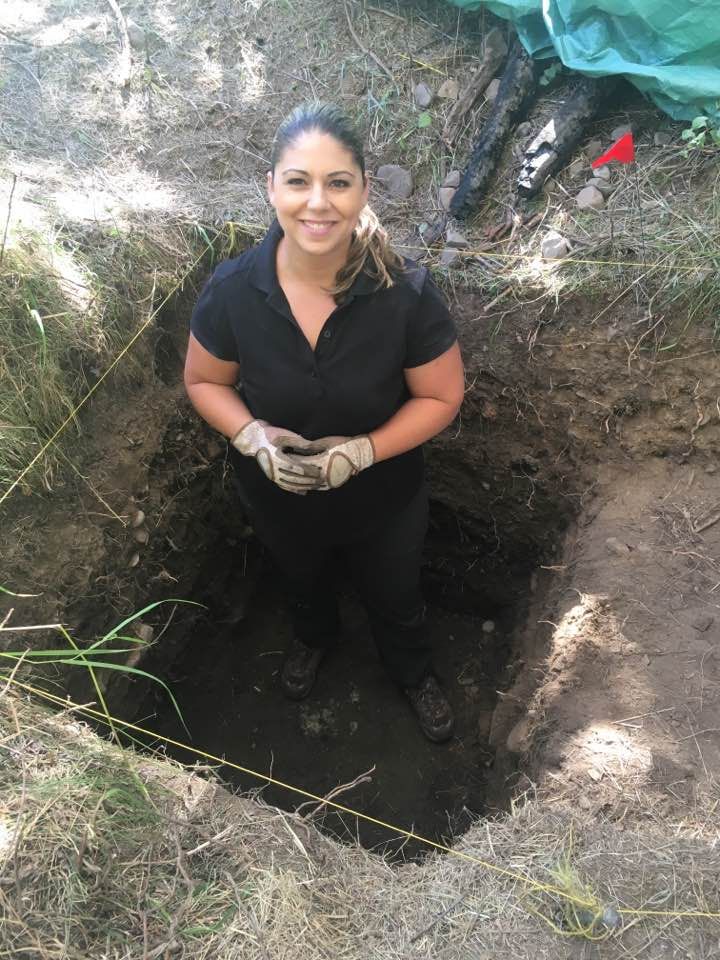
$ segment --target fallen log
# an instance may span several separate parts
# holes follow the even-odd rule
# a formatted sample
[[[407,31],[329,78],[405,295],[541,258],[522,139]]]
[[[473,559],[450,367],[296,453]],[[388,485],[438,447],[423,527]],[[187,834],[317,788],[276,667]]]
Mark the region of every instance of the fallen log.
[[[495,75],[508,53],[508,47],[505,39],[499,28],[492,28],[484,38],[481,49],[481,61],[471,79],[459,96],[448,116],[442,134],[442,139],[448,146],[452,147],[468,114]]]
[[[537,63],[526,52],[519,41],[515,39],[500,85],[493,109],[474,147],[466,169],[450,205],[450,215],[463,220],[476,209],[481,199],[486,185],[494,170],[510,131],[520,116],[524,115],[537,95],[538,81],[541,71]]]
[[[584,128],[618,89],[619,79],[608,77],[600,79],[588,77],[582,77],[569,98],[562,105],[555,116],[545,125],[526,150],[517,182],[518,194],[526,198],[534,196],[541,188],[549,176],[562,167],[583,135]]]

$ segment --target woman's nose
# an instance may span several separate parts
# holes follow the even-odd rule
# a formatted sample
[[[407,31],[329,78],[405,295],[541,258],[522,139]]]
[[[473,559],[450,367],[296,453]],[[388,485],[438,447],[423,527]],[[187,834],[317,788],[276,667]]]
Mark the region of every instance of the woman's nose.
[[[310,196],[308,200],[308,207],[315,209],[324,209],[327,204],[326,193],[324,184],[319,183],[312,186]]]

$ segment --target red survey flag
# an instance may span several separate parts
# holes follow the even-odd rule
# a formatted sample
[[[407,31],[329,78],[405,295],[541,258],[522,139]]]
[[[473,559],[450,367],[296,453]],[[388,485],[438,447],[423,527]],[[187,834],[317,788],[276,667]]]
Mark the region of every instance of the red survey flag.
[[[591,167],[594,169],[607,163],[612,160],[616,160],[621,163],[626,164],[631,162],[635,159],[634,142],[632,132],[628,132],[621,137],[607,152],[592,162]]]

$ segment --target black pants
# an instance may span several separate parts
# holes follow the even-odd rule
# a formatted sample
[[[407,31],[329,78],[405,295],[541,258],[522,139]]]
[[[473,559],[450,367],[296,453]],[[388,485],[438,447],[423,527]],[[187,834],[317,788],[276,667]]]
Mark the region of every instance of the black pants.
[[[376,527],[370,524],[367,537],[343,544],[340,530],[335,536],[299,537],[296,532],[273,525],[272,518],[253,513],[252,522],[256,533],[271,555],[281,574],[296,637],[308,646],[329,648],[336,644],[340,633],[340,621],[334,582],[333,566],[339,552],[344,556],[355,587],[366,607],[380,657],[390,677],[401,686],[417,685],[431,669],[431,651],[425,628],[425,607],[419,586],[421,558],[428,520],[427,490],[424,483],[408,504],[387,521]]]

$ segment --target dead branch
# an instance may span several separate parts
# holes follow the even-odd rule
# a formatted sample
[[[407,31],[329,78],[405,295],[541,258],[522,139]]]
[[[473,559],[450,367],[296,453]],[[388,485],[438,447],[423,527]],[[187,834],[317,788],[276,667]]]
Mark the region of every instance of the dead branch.
[[[443,140],[450,146],[454,144],[466,116],[470,111],[495,75],[500,65],[508,54],[508,48],[504,37],[499,29],[493,28],[488,33],[483,42],[481,50],[481,61],[467,86],[463,89],[448,116],[442,135]]]

